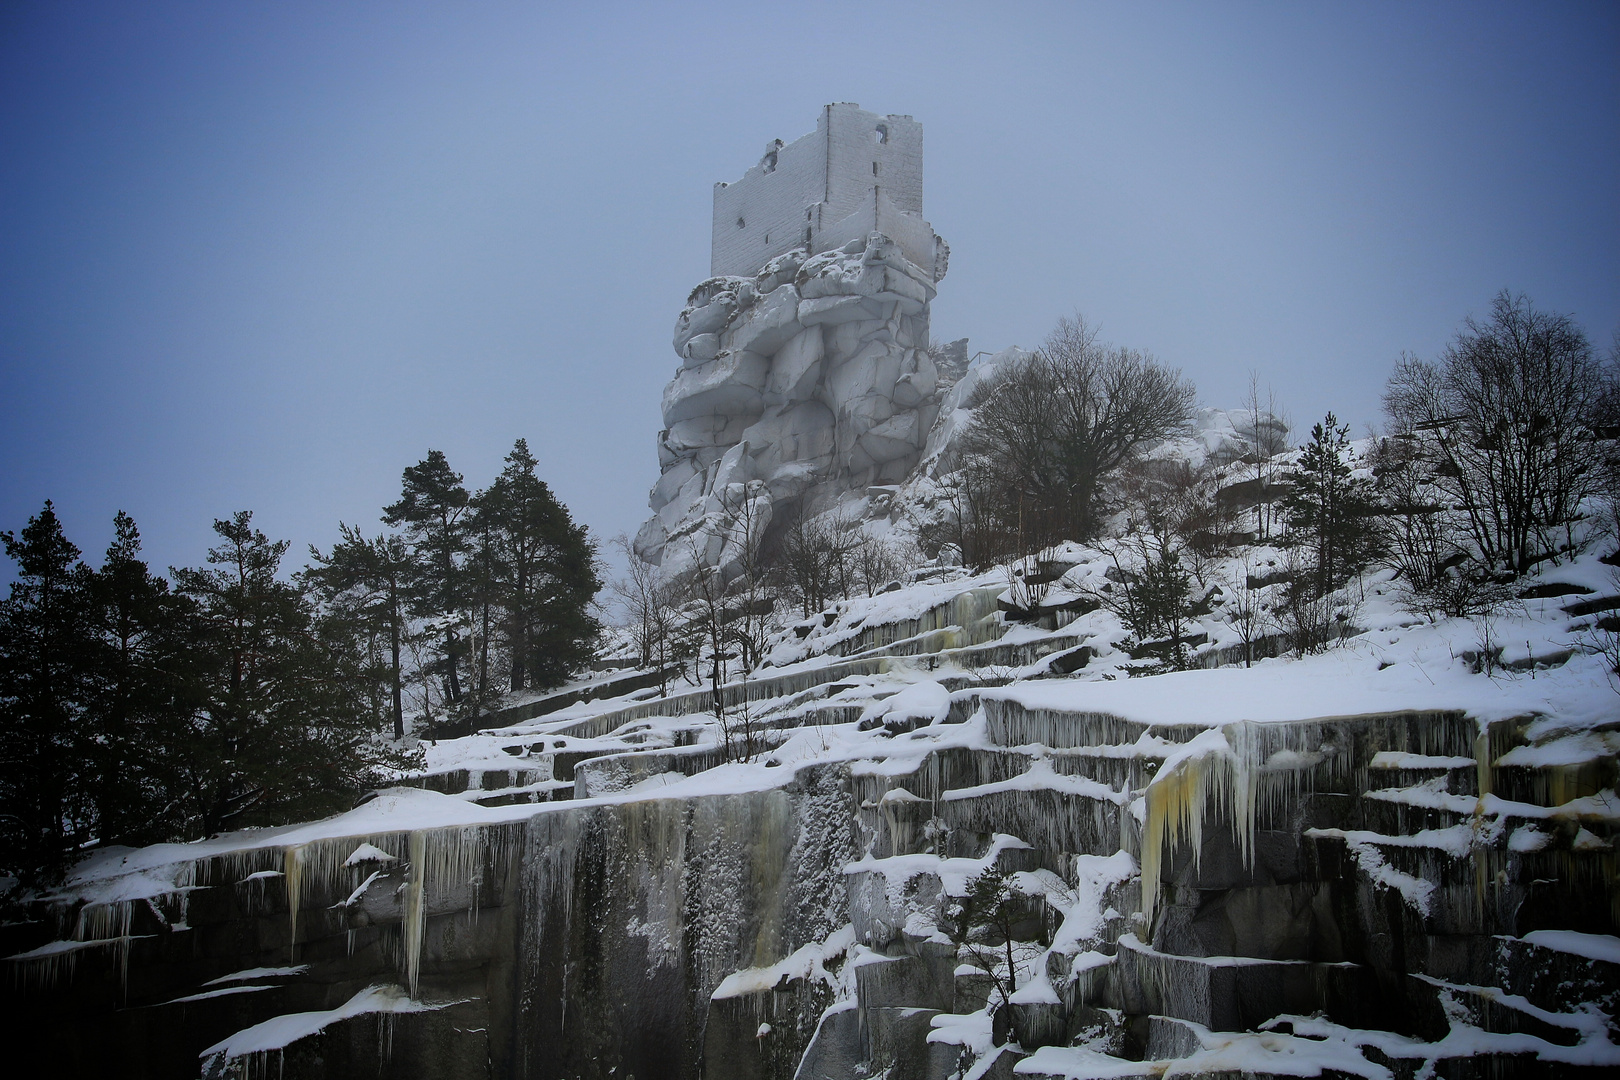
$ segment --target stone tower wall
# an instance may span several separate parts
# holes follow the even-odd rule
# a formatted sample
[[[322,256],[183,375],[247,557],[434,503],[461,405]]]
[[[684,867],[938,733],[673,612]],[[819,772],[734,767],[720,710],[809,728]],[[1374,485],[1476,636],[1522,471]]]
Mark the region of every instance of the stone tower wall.
[[[715,184],[711,269],[713,276],[752,276],[771,259],[795,249],[808,247],[809,255],[831,250],[868,233],[881,232],[896,240],[912,263],[932,271],[935,261],[933,232],[922,218],[922,125],[908,116],[873,114],[847,102],[825,106],[814,132],[785,145],[780,139],[768,144],[763,158],[737,182]]]

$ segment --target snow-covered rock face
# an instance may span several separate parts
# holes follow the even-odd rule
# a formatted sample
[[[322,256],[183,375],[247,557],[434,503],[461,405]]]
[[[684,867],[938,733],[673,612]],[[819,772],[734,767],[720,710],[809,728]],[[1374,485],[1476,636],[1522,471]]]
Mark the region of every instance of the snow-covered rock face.
[[[682,363],[663,393],[664,429],[657,440],[661,474],[649,497],[654,515],[636,536],[637,553],[675,578],[699,565],[729,568],[740,554],[740,537],[787,511],[820,512],[851,492],[905,481],[915,469],[965,357],[965,341],[941,353],[929,351],[929,305],[935,295],[935,269],[918,267],[889,236],[875,232],[835,250],[807,257],[802,249],[773,258],[755,277],[714,277],[697,286],[677,321],[672,344]]]
[[[424,772],[329,820],[88,856],[57,892],[24,906],[1,933],[0,1028],[18,1075],[123,1076],[135,1059],[153,1076],[370,1076],[614,1080],[766,1080],[994,1076],[1612,1076],[1620,1065],[1620,750],[1614,677],[1602,658],[1572,647],[1620,598],[1600,549],[1541,571],[1517,610],[1498,619],[1502,666],[1490,676],[1464,657],[1480,633],[1474,621],[1413,616],[1386,570],[1365,577],[1356,632],[1322,654],[1246,662],[1219,603],[1202,619],[1191,670],[1150,675],[1119,618],[1104,607],[1075,614],[1067,600],[1104,582],[1113,561],[1099,548],[1070,543],[1048,561],[1068,566],[1045,600],[1048,622],[1005,619],[1006,572],[945,570],[879,595],[846,599],[777,635],[752,676],[713,693],[676,678],[663,695],[567,692],[509,709],[498,726],[427,748]],[[967,909],[971,881],[996,870],[1015,920],[1004,933]],[[1211,579],[1234,583],[1274,549],[1247,548],[1207,566]],[[1214,413],[1200,431],[1228,430]]]

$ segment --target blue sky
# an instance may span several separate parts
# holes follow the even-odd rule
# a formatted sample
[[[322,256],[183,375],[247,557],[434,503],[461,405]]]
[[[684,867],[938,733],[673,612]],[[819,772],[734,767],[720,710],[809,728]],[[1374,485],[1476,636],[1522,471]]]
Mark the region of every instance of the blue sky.
[[[804,134],[829,100],[918,117],[926,131],[926,214],[954,252],[934,310],[935,339],[969,336],[973,350],[1036,344],[1058,316],[1079,310],[1116,342],[1147,349],[1192,376],[1206,405],[1236,405],[1253,370],[1303,426],[1329,408],[1360,427],[1377,420],[1380,386],[1402,349],[1430,356],[1504,286],[1575,317],[1602,348],[1620,325],[1620,10],[1615,4],[1042,4],[590,5],[403,3],[11,3],[0,12],[0,528],[17,528],[50,497],[87,553],[105,547],[116,509],[135,515],[156,566],[200,562],[213,518],[247,507],[270,535],[327,546],[342,519],[374,527],[404,468],[437,447],[477,486],[492,478],[515,437],[526,436],[554,489],[599,537],[636,529],[655,478],[659,394],[676,363],[668,337],[686,292],[707,274],[711,184],[741,176],[771,138]]]

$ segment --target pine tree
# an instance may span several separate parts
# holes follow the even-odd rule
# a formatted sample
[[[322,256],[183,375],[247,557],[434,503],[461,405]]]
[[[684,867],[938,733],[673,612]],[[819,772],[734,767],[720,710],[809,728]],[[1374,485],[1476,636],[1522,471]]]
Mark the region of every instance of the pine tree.
[[[295,587],[276,578],[288,542],[273,542],[252,526],[250,511],[213,523],[222,543],[208,551],[209,568],[174,570],[177,588],[197,605],[197,645],[207,654],[206,696],[197,731],[188,746],[189,789],[196,831],[207,835],[228,828],[279,822],[348,808],[387,756],[371,738],[373,723],[364,692],[365,678],[345,640],[323,637],[310,601]]]
[[[492,681],[492,665],[498,663],[500,657],[493,655],[499,623],[503,620],[500,612],[503,590],[496,552],[497,542],[496,534],[497,524],[492,515],[479,509],[482,492],[472,500],[473,511],[467,524],[469,550],[464,579],[465,595],[472,612],[474,646],[472,650],[476,657],[474,697],[468,717],[469,725],[473,717],[487,710],[492,699],[498,695]]]
[[[415,565],[402,537],[393,534],[367,539],[358,528],[340,523],[341,540],[326,556],[312,546],[311,555],[314,565],[305,571],[306,580],[322,602],[334,632],[347,632],[366,644],[370,666],[385,689],[387,712],[396,741],[404,739],[402,651],[407,630],[409,591]]]
[[[404,470],[401,499],[385,508],[383,522],[403,529],[412,554],[411,611],[418,616],[435,622],[442,641],[441,659],[446,698],[453,709],[463,698],[459,669],[465,650],[459,631],[466,594],[467,529],[464,519],[470,499],[461,475],[452,470],[443,452],[431,449],[426,459]]]
[[[83,757],[86,745],[82,730],[86,689],[83,679],[90,642],[87,615],[90,572],[79,559],[80,551],[65,536],[51,501],[19,533],[0,532],[6,555],[17,563],[17,577],[0,609],[0,871],[17,874],[25,883],[51,879],[63,868],[75,849],[94,835],[94,801]]]
[[[961,952],[973,958],[992,979],[1001,1009],[1005,1009],[1018,989],[1015,943],[1020,925],[1028,918],[1029,899],[1017,886],[1015,875],[1003,866],[993,864],[966,882],[966,895],[953,900],[947,913],[948,934]],[[996,1022],[1001,1031],[1008,1020],[1005,1014]]]
[[[1315,595],[1323,595],[1365,565],[1375,552],[1377,536],[1372,519],[1378,507],[1371,480],[1355,477],[1346,459],[1349,452],[1348,425],[1339,426],[1332,411],[1312,427],[1310,441],[1302,446],[1292,489],[1284,501],[1283,512],[1294,543],[1310,550],[1314,561]]]
[[[511,690],[557,686],[588,660],[599,628],[590,606],[602,586],[596,564],[596,547],[583,526],[577,525],[536,472],[538,463],[521,437],[515,444],[498,479],[476,499],[475,531],[480,537],[493,594],[504,615],[503,626]]]
[[[94,646],[88,655],[87,733],[93,736],[87,762],[93,775],[99,839],[104,844],[140,844],[181,838],[186,830],[181,800],[175,796],[185,781],[179,763],[200,699],[194,656],[188,646],[186,628],[193,614],[189,601],[172,593],[166,580],[152,574],[140,556],[140,536],[134,520],[120,511],[114,520],[115,535],[98,570],[89,579],[89,617]]]

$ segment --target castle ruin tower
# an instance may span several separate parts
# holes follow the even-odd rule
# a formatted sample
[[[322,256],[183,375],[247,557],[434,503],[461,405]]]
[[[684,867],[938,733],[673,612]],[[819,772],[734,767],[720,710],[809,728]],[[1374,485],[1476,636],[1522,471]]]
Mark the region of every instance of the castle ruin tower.
[[[936,418],[944,386],[929,346],[929,305],[948,265],[948,247],[922,216],[922,126],[907,115],[879,115],[842,102],[823,107],[814,132],[787,144],[775,139],[741,180],[715,185],[710,277],[693,290],[676,322],[673,343],[680,364],[662,396],[664,428],[657,439],[661,475],[650,495],[653,516],[637,534],[636,551],[672,578],[704,566],[732,572],[742,546],[739,531],[756,533],[788,514],[816,513],[864,496],[870,487],[900,483],[913,470]]]
[[[875,232],[888,236],[914,266],[927,269],[933,281],[943,277],[946,248],[923,217],[923,137],[921,124],[906,115],[876,115],[849,103],[826,105],[817,121],[817,130],[786,145],[777,139],[768,144],[761,160],[738,181],[714,185],[711,276],[752,276],[773,258],[800,249],[812,255],[830,251]]]

